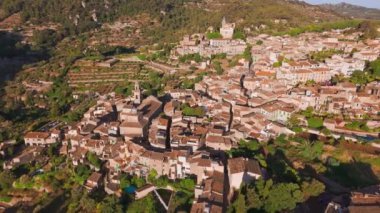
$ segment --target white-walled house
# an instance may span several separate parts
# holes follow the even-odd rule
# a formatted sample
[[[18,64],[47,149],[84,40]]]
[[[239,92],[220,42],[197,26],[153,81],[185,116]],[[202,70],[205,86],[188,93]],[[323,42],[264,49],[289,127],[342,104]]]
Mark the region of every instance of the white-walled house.
[[[243,158],[244,157],[238,157],[240,158],[236,158],[228,159],[228,172],[230,184],[230,188],[236,190],[240,189],[241,184],[244,183],[248,183],[254,180],[256,180],[262,177],[262,173],[259,164],[256,160]]]

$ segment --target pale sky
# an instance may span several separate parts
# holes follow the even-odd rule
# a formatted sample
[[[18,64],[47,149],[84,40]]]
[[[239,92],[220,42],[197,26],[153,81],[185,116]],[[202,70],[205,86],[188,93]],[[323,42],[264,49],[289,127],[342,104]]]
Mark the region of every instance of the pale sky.
[[[331,3],[336,4],[334,3],[339,3],[344,2],[352,4],[357,5],[363,6],[371,8],[379,8],[380,10],[380,0],[303,0],[306,2],[313,4]]]

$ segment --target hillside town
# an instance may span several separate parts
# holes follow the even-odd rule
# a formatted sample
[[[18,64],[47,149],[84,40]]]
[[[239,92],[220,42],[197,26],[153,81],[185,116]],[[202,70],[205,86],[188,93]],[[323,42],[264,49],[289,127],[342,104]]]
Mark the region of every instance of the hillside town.
[[[90,165],[91,173],[82,185],[91,193],[101,187],[108,194],[120,197],[124,191],[119,180],[122,174],[148,179],[154,170],[155,178],[167,177],[170,182],[194,177],[195,184],[190,212],[223,212],[238,199],[239,189],[253,181],[269,179],[268,167],[258,159],[245,156],[234,156],[230,154],[239,148],[244,141],[256,141],[260,144],[269,144],[280,136],[291,137],[303,132],[336,140],[343,138],[353,143],[378,140],[380,129],[380,82],[376,80],[365,84],[361,84],[338,80],[365,72],[367,64],[380,58],[380,39],[361,41],[359,32],[347,33],[345,29],[318,33],[305,33],[298,36],[274,36],[262,34],[244,39],[234,38],[235,23],[229,23],[224,17],[219,32],[212,29],[208,33],[219,34],[213,38],[205,34],[188,35],[171,51],[169,67],[175,64],[181,64],[180,58],[189,55],[199,55],[201,61],[191,60],[190,64],[202,72],[209,72],[201,80],[195,83],[193,89],[177,88],[166,90],[163,96],[145,95],[139,80],[134,80],[131,95],[124,97],[111,92],[96,95],[96,102],[81,117],[80,122],[59,124],[52,127],[26,132],[24,138],[25,148],[17,155],[3,163],[3,169],[10,170],[32,161],[44,164],[49,161],[42,153],[49,147],[59,144],[59,155],[67,157],[66,163],[75,166]],[[351,194],[351,202],[345,205],[330,201],[325,212],[341,212],[347,210],[360,213],[363,206],[378,210],[380,187],[373,190],[359,189]],[[161,187],[153,181],[133,191],[136,200],[142,199],[150,193],[157,193],[158,189],[163,188],[171,190],[169,186]],[[120,66],[118,59],[108,59],[102,63],[98,63],[98,67]],[[80,83],[74,71],[70,71],[70,83]],[[216,55],[222,59],[218,66],[210,60]],[[370,143],[373,149],[380,150],[380,143]],[[167,211],[169,206],[158,196]],[[359,127],[354,126],[355,122],[365,123]],[[268,151],[264,149],[263,153],[265,162]],[[228,59],[237,63],[228,65]],[[329,188],[329,180],[324,184]]]

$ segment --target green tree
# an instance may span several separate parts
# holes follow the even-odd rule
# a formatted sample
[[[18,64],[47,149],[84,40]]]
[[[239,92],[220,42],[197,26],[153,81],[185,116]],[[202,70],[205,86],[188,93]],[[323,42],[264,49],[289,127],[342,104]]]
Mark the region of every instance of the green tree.
[[[166,186],[169,184],[169,180],[167,176],[161,176],[158,178],[154,179],[152,183],[156,186],[162,188],[168,187]]]
[[[363,85],[367,84],[369,80],[368,81],[368,76],[367,72],[359,71],[361,70],[357,70],[353,72],[350,78],[350,81],[355,84],[362,85]]]
[[[301,189],[302,189],[303,199],[305,201],[311,197],[314,197],[319,195],[325,191],[325,185],[317,180],[315,179],[310,180],[312,181],[306,181],[302,182]]]
[[[203,117],[205,113],[204,109],[201,107],[197,107],[193,108],[187,105],[184,105],[182,108],[181,106],[183,115],[188,116],[190,116]]]
[[[378,59],[372,62],[370,62],[369,67],[369,69],[371,73],[376,79],[380,80],[380,59]]]
[[[156,180],[158,174],[156,170],[155,169],[151,169],[149,172],[148,177],[148,181],[152,183]]]
[[[107,196],[102,202],[98,204],[97,208],[97,212],[102,213],[121,213],[123,212],[121,204],[119,202],[117,197],[113,196]]]
[[[349,123],[346,123],[345,126],[346,128],[356,130],[366,131],[370,131],[370,128],[368,126],[366,121],[358,121],[356,120]]]
[[[250,208],[256,209],[260,209],[264,208],[265,200],[268,196],[273,185],[273,180],[271,179],[265,181],[262,179],[257,180],[252,186],[247,187],[247,206]]]
[[[131,181],[130,180],[126,174],[122,174],[120,178],[120,188],[123,189],[124,189],[131,185]]]
[[[305,83],[306,86],[312,86],[316,85],[316,83],[313,79],[311,80],[307,80]]]
[[[309,118],[313,116],[314,111],[313,107],[310,107],[310,106],[306,108],[307,109],[303,111],[302,114],[307,118]]]
[[[101,165],[102,162],[101,161],[98,156],[94,153],[92,152],[88,152],[87,157],[87,159],[91,164],[92,165],[97,168],[99,169]]]
[[[314,52],[313,51],[310,55],[310,59],[320,62],[324,62],[327,58],[330,58],[334,55],[338,54],[342,54],[345,53],[341,50],[331,49],[327,49],[329,50],[325,50]]]
[[[331,134],[331,132],[328,128],[324,127],[323,127],[321,131],[325,136],[330,136]]]
[[[309,141],[305,141],[297,148],[299,149],[299,153],[302,158],[307,161],[312,161],[318,158],[322,155],[323,151],[323,143],[319,141],[312,143]]]
[[[235,202],[232,204],[233,208],[233,212],[236,213],[243,213],[247,212],[246,204],[244,195],[240,193],[239,193],[237,198]]]
[[[303,196],[299,186],[294,183],[280,183],[274,184],[272,180],[270,179],[266,181],[262,180],[256,181],[252,187],[247,187],[247,206],[251,209],[263,210],[266,212],[274,213],[275,212],[289,211],[294,209],[298,203],[303,201]]]
[[[58,150],[58,143],[55,143],[51,145],[48,147],[47,153],[49,157],[52,157],[57,154]]]
[[[81,164],[79,164],[75,169],[76,174],[81,177],[88,178],[91,173],[91,168],[90,170],[89,166]]]
[[[261,144],[256,140],[252,140],[248,141],[244,140],[240,140],[237,148],[234,148],[229,151],[229,155],[232,157],[237,157],[254,158],[258,157],[260,148],[261,148]]]
[[[157,212],[156,205],[160,205],[158,204],[156,204],[152,194],[150,194],[144,198],[133,202],[129,205],[128,204],[127,211],[125,212],[132,213],[153,213]]]
[[[282,61],[278,61],[272,64],[274,65],[271,65],[275,68],[281,67],[282,65]]]
[[[291,183],[281,183],[273,186],[270,191],[265,201],[264,208],[265,212],[273,213],[286,210],[291,210],[295,208],[297,203],[302,202],[303,198],[302,193],[299,186],[297,184]]]
[[[262,209],[263,205],[264,205],[264,201],[260,196],[255,190],[251,189],[248,188],[247,190],[246,201],[246,205],[247,209]]]
[[[300,120],[296,114],[292,114],[288,120],[287,122],[287,126],[290,128],[299,127],[301,122],[300,121]]]
[[[332,76],[331,81],[334,85],[338,84],[339,83],[344,82],[346,79],[344,75],[343,74],[340,74]]]
[[[307,118],[308,125],[310,128],[319,129],[323,127],[323,119],[318,117],[312,117],[308,119]]]
[[[128,82],[124,85],[122,85],[115,88],[115,93],[119,95],[123,95],[123,96],[127,97],[132,95],[133,87],[134,87],[132,83]]]
[[[246,38],[246,36],[244,32],[240,30],[235,30],[233,35],[233,39],[238,39],[245,40]]]
[[[6,190],[12,187],[12,185],[15,179],[11,172],[7,171],[2,171],[0,174],[0,186],[1,190]]]
[[[185,178],[187,179],[181,179],[179,183],[179,187],[182,189],[184,189],[188,191],[193,191],[195,187],[195,183],[193,179]]]
[[[80,200],[79,204],[82,211],[87,212],[95,212],[97,207],[97,204],[95,200],[89,197],[88,193],[85,193]]]
[[[138,188],[139,188],[145,185],[145,180],[136,176],[133,176],[131,180],[131,183],[137,187]]]
[[[206,34],[207,39],[217,39],[222,38],[222,35],[218,32],[211,32]]]

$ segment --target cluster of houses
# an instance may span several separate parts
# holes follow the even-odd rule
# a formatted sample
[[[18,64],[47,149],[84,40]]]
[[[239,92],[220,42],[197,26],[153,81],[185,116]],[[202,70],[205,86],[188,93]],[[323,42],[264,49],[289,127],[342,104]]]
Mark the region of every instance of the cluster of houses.
[[[290,85],[295,85],[300,82],[306,82],[312,80],[316,82],[325,82],[331,79],[332,76],[339,74],[346,76],[351,75],[353,71],[358,70],[362,71],[365,69],[366,61],[374,61],[380,56],[380,40],[359,40],[360,33],[352,33],[348,34],[341,30],[319,33],[305,33],[296,37],[288,36],[272,36],[263,34],[253,37],[248,37],[245,41],[237,39],[233,39],[235,23],[227,23],[224,18],[220,30],[221,38],[217,38],[207,39],[205,34],[186,35],[172,53],[172,59],[176,59],[180,56],[197,53],[204,57],[210,57],[224,52],[229,57],[240,55],[243,53],[248,45],[252,46],[251,51],[253,63],[251,70],[261,75],[271,76]],[[317,62],[309,60],[314,53],[324,52],[322,51],[335,53],[330,57],[329,55],[321,61]]]
[[[297,37],[285,36],[276,36],[262,35],[247,38],[247,43],[253,45],[251,50],[253,62],[252,67],[253,72],[262,73],[263,71],[271,73],[277,80],[286,82],[289,85],[295,85],[300,82],[314,81],[323,83],[329,80],[332,76],[340,74],[347,76],[351,75],[353,71],[359,70],[363,71],[365,68],[366,61],[374,61],[380,56],[380,39],[363,41],[358,39],[360,35],[359,33],[346,34],[341,30],[334,31],[321,33],[305,33]],[[310,61],[314,54],[319,55],[326,55],[317,61]]]
[[[324,114],[328,113],[341,118],[351,119],[376,118],[380,109],[380,82],[373,82],[359,89],[356,85],[348,82],[344,82],[333,85],[328,85],[324,86],[320,84],[312,85],[301,85],[294,87],[274,78],[266,76],[257,76],[248,70],[240,69],[242,75],[236,75],[236,70],[232,70],[223,76],[207,76],[199,83],[195,84],[195,91],[202,95],[195,96],[189,93],[189,97],[199,97],[195,99],[196,106],[201,106],[206,110],[208,117],[215,126],[222,127],[225,132],[231,140],[236,141],[248,138],[255,138],[261,141],[265,141],[280,134],[292,134],[292,131],[285,127],[292,114],[311,107],[316,111]],[[375,122],[372,127],[377,128],[378,123]],[[353,133],[348,130],[344,131],[348,133]]]
[[[186,35],[180,43],[180,45],[173,51],[174,55],[184,56],[183,55],[199,53],[201,56],[208,57],[219,54],[224,53],[230,56],[241,54],[244,52],[247,46],[246,42],[240,39],[233,39],[235,24],[233,23],[228,23],[224,17],[220,31],[221,38],[212,38],[208,39],[206,34],[202,34]]]
[[[201,97],[198,93],[187,91],[173,91],[169,93],[175,98],[165,104],[153,96],[142,99],[138,83],[136,82],[132,97],[126,99],[109,96],[103,96],[98,99],[97,103],[86,112],[80,122],[44,132],[28,132],[24,138],[29,151],[4,164],[5,168],[9,169],[18,165],[20,160],[26,159],[25,163],[35,156],[40,154],[42,149],[56,143],[60,143],[60,154],[68,156],[74,166],[82,164],[89,164],[94,171],[83,185],[90,191],[102,186],[107,193],[121,195],[119,174],[125,173],[142,177],[146,177],[150,170],[155,170],[160,177],[164,175],[173,180],[184,178],[194,175],[197,177],[196,198],[195,208],[214,208],[221,209],[229,197],[224,196],[239,188],[242,183],[261,177],[262,173],[260,166],[255,160],[240,158],[232,159],[227,163],[220,151],[229,150],[236,145],[235,141],[232,137],[227,135],[231,124],[231,104],[226,103],[216,104],[215,109],[208,111],[217,115],[225,115],[225,118],[209,120],[205,117],[184,116],[181,110],[181,104],[187,103],[194,107]],[[92,165],[88,158],[90,154],[95,155],[104,163],[102,167]],[[140,190],[138,196],[145,193],[145,190]],[[224,172],[227,167],[228,177]]]
[[[44,132],[28,132],[24,138],[28,151],[4,164],[4,168],[11,168],[38,155],[41,148],[60,142],[60,154],[68,156],[74,166],[81,164],[90,164],[94,171],[84,184],[89,191],[103,186],[107,193],[120,195],[120,174],[125,173],[142,177],[146,177],[151,170],[155,170],[159,176],[165,176],[173,180],[196,175],[195,201],[190,212],[220,212],[231,199],[234,191],[239,189],[243,182],[247,183],[263,176],[262,168],[256,160],[241,158],[225,158],[224,152],[236,147],[238,142],[243,139],[256,139],[260,141],[266,141],[281,134],[294,134],[286,125],[292,114],[310,107],[321,112],[335,114],[343,113],[351,118],[361,118],[365,116],[377,116],[380,111],[380,82],[373,82],[358,90],[357,86],[350,83],[339,83],[334,86],[328,84],[296,85],[310,81],[325,83],[337,74],[349,75],[355,70],[364,70],[365,62],[377,59],[380,53],[380,40],[373,40],[366,43],[356,41],[357,34],[347,35],[337,31],[320,34],[306,33],[298,37],[276,37],[264,35],[248,38],[247,43],[254,44],[252,48],[252,65],[244,59],[221,75],[206,75],[201,82],[195,84],[194,90],[185,90],[179,89],[168,91],[171,100],[162,101],[153,96],[142,98],[142,92],[136,81],[131,97],[125,98],[108,95],[99,97],[96,104],[87,111],[80,122]],[[204,35],[186,37],[175,51],[180,55],[195,53],[206,56],[225,52],[229,56],[242,54],[247,46],[246,42],[232,39],[235,25],[223,20],[220,32],[224,39],[205,39]],[[318,63],[308,60],[308,53],[336,48],[342,52]],[[345,129],[340,120],[325,120],[325,125],[332,129]],[[102,166],[91,165],[88,155],[95,155],[103,162]],[[137,199],[142,197],[155,186],[148,186],[138,191]],[[380,123],[373,123],[373,127],[379,127]]]
[[[366,113],[377,113],[380,94],[380,84],[372,83],[367,86],[361,100],[361,93],[357,93],[355,85],[344,83],[332,86],[290,88],[276,79],[251,77],[248,69],[240,68],[248,77],[238,79],[236,74],[237,70],[233,70],[225,76],[211,76],[198,83],[195,90],[168,90],[171,100],[164,103],[152,95],[143,100],[138,83],[136,83],[132,96],[126,99],[110,96],[103,96],[98,99],[97,103],[86,112],[80,122],[65,126],[59,130],[55,129],[45,132],[28,132],[24,138],[31,150],[4,164],[4,168],[11,168],[19,163],[16,159],[24,159],[29,160],[38,154],[39,149],[58,142],[62,144],[60,153],[69,157],[73,165],[90,164],[94,171],[84,185],[89,191],[102,186],[107,193],[120,195],[120,174],[125,173],[142,177],[146,177],[151,170],[155,170],[159,176],[166,176],[170,179],[174,180],[188,177],[192,175],[196,175],[195,201],[193,207],[194,212],[202,210],[222,209],[224,203],[229,203],[234,191],[238,189],[243,182],[248,182],[262,177],[262,170],[256,160],[240,158],[225,159],[223,153],[237,146],[237,142],[242,139],[253,138],[264,141],[281,134],[294,134],[284,125],[292,113],[310,106],[314,108],[334,109],[340,103],[342,108],[353,109],[362,105]],[[89,163],[88,156],[91,152],[104,162],[106,171]],[[188,108],[202,110],[202,115],[193,115],[185,113]],[[325,120],[326,126],[330,125],[333,130],[336,121]],[[331,107],[334,99],[341,100]],[[142,195],[147,192],[141,190]]]

